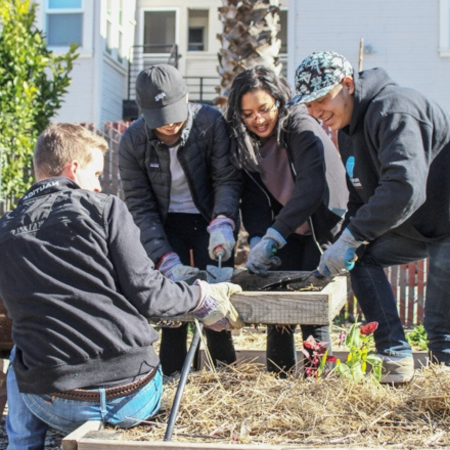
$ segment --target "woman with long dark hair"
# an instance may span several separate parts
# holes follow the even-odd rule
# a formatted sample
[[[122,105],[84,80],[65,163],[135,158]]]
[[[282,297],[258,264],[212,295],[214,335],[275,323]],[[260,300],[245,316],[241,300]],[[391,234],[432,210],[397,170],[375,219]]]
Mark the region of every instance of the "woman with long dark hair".
[[[232,162],[244,172],[241,208],[244,227],[249,234],[250,250],[246,267],[250,272],[265,276],[268,270],[312,271],[317,267],[322,251],[332,243],[345,214],[348,196],[345,178],[345,171],[336,148],[319,123],[309,115],[304,105],[287,107],[291,94],[291,88],[285,79],[266,67],[257,66],[239,74],[233,82],[228,101],[226,117],[232,140]],[[296,352],[293,334],[295,327],[278,326],[268,326],[267,345],[267,369],[283,376],[296,366]],[[317,341],[330,343],[329,326],[301,325],[303,339],[313,336]]]

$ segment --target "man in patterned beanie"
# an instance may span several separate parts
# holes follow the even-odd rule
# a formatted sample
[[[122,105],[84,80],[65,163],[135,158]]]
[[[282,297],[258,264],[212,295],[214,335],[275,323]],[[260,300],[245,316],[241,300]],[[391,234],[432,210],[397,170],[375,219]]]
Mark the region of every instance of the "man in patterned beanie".
[[[428,336],[432,360],[450,365],[450,202],[450,116],[438,105],[415,90],[399,87],[382,68],[367,69],[355,77],[350,63],[344,56],[332,51],[314,52],[301,63],[296,72],[296,96],[291,103],[304,103],[311,115],[335,130],[340,130],[338,137],[339,149],[346,169],[350,193],[348,209],[340,237],[322,256],[318,269],[322,274],[336,275],[350,271],[352,287],[367,321],[378,321],[379,326],[375,333],[377,351],[382,358],[384,371],[382,383],[404,383],[412,378],[414,371],[411,349],[406,340],[393,292],[384,270],[387,267],[429,258],[430,263],[424,323]]]

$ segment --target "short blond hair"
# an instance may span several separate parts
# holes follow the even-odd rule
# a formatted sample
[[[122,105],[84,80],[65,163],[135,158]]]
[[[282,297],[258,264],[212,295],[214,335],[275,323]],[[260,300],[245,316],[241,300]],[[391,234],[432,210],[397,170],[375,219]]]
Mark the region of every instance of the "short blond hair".
[[[109,149],[107,141],[79,124],[69,123],[53,123],[46,128],[39,136],[34,151],[33,161],[35,174],[37,179],[41,179],[61,175],[64,169],[72,160],[78,160],[82,168],[92,160],[92,154],[91,149],[96,148],[101,150],[104,155]]]

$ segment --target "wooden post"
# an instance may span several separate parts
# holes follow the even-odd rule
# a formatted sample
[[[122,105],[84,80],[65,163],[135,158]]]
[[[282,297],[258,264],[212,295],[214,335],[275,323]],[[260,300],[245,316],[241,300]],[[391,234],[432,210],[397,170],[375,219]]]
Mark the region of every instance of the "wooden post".
[[[362,36],[360,40],[359,52],[358,71],[359,72],[361,72],[363,69],[363,63],[364,45],[364,39]]]

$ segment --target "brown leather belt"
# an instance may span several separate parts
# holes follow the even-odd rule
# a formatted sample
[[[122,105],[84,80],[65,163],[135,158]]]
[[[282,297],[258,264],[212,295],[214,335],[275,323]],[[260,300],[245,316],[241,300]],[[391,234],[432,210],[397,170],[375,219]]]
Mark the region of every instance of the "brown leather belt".
[[[105,389],[106,399],[108,400],[132,394],[149,383],[153,379],[157,372],[157,368],[154,368],[153,370],[135,382],[120,386]],[[73,389],[73,390],[49,394],[53,397],[55,397],[78,401],[100,402],[100,392],[97,390]]]

